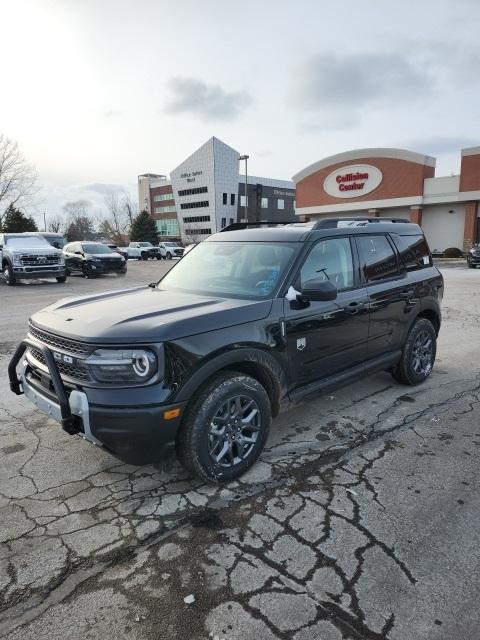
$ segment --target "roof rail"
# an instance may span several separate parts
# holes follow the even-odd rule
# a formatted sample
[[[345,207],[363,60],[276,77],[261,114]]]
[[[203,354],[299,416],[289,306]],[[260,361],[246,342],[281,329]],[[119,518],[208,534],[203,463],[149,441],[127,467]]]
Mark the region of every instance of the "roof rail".
[[[228,225],[220,230],[220,232],[233,231],[238,230],[242,230],[250,227],[287,225],[291,223],[287,222],[271,221],[266,221],[262,221],[252,222],[236,222]]]
[[[316,221],[311,228],[313,230],[325,228],[351,227],[364,226],[373,223],[408,223],[411,221],[405,218],[375,217],[343,217],[341,218],[328,218]]]

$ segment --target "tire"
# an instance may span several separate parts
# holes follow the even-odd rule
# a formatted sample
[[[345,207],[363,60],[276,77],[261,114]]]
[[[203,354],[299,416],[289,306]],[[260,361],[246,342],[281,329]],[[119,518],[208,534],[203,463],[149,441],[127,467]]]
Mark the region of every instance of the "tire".
[[[230,481],[242,475],[258,458],[266,442],[271,422],[271,409],[269,397],[264,387],[255,379],[239,372],[227,371],[214,376],[195,395],[188,406],[176,440],[177,455],[182,465],[191,473],[209,482],[218,484]],[[257,409],[250,422],[242,428],[240,419],[246,420],[250,414],[246,413],[250,407]],[[239,435],[251,439],[242,446],[238,442]],[[215,433],[211,433],[214,419],[218,421]],[[240,405],[240,411],[238,416],[233,415]],[[219,457],[224,449],[228,451]]]
[[[65,276],[56,277],[57,282],[60,283],[65,283],[67,279],[67,278],[66,274]]]
[[[3,269],[4,279],[7,286],[15,286],[16,284],[16,279],[14,273],[10,264],[6,262]]]
[[[470,264],[469,262],[468,267],[471,269],[475,269],[477,265],[475,264]]]
[[[171,260],[172,258],[172,254],[169,252],[167,252],[166,257],[166,259]]]
[[[157,260],[161,260],[162,259],[161,255],[158,254],[155,256]]]
[[[93,279],[97,277],[94,273],[90,271],[85,267],[84,266],[82,270],[83,276],[87,279]]]
[[[403,348],[401,359],[392,373],[393,378],[403,384],[414,386],[423,382],[430,374],[435,360],[436,350],[436,332],[431,322],[427,319],[423,318],[419,318],[413,325],[410,330]]]
[[[141,260],[148,260],[148,254],[144,252],[142,253],[141,254]]]

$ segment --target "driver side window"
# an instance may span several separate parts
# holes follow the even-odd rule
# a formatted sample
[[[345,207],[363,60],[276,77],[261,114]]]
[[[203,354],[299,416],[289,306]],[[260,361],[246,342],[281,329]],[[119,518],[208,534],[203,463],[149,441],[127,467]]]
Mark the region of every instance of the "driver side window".
[[[325,240],[319,241],[310,252],[306,259],[304,264],[301,269],[299,286],[302,287],[309,280],[315,279],[320,280],[327,280],[333,283],[339,291],[354,287],[354,276],[352,252],[349,238],[332,238]]]

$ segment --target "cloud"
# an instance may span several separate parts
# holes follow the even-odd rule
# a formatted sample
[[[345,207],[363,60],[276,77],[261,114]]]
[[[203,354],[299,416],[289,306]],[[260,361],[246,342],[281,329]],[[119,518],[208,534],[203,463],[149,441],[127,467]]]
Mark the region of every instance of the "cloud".
[[[476,138],[457,136],[430,136],[432,137],[418,138],[410,141],[401,145],[402,147],[414,150],[434,156],[452,154],[459,155],[461,149],[480,145],[480,136]]]
[[[167,89],[169,93],[166,104],[164,106],[163,111],[170,114],[187,114],[199,116],[206,120],[232,120],[238,117],[252,102],[251,96],[245,91],[229,92],[217,85],[209,85],[200,80],[193,78],[174,77],[167,82]]]
[[[356,125],[362,111],[365,107],[378,105],[393,106],[399,103],[409,103],[432,94],[433,80],[430,75],[399,53],[362,53],[354,55],[325,52],[317,54],[309,59],[297,70],[292,88],[292,98],[296,108],[302,112],[315,112],[318,121],[323,121],[322,127],[349,128],[352,123]]]
[[[80,188],[85,191],[88,191],[101,194],[103,195],[112,191],[121,191],[126,190],[124,186],[119,184],[101,183],[92,183],[90,184],[82,185]]]
[[[123,111],[122,111],[118,109],[108,109],[103,112],[103,115],[107,118],[114,118],[119,117],[123,115]]]

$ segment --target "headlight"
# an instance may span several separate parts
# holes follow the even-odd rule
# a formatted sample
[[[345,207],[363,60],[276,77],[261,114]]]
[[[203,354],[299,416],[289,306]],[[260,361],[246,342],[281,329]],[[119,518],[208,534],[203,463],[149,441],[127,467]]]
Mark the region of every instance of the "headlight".
[[[157,357],[152,351],[145,349],[98,349],[86,359],[86,363],[88,364],[93,375],[98,381],[107,382],[143,383],[150,379],[157,370]]]
[[[12,257],[13,259],[13,264],[16,266],[20,266],[21,264],[20,255],[15,254],[14,253]]]
[[[64,265],[65,263],[65,259],[63,255],[60,255],[59,258],[59,263],[60,265]]]

